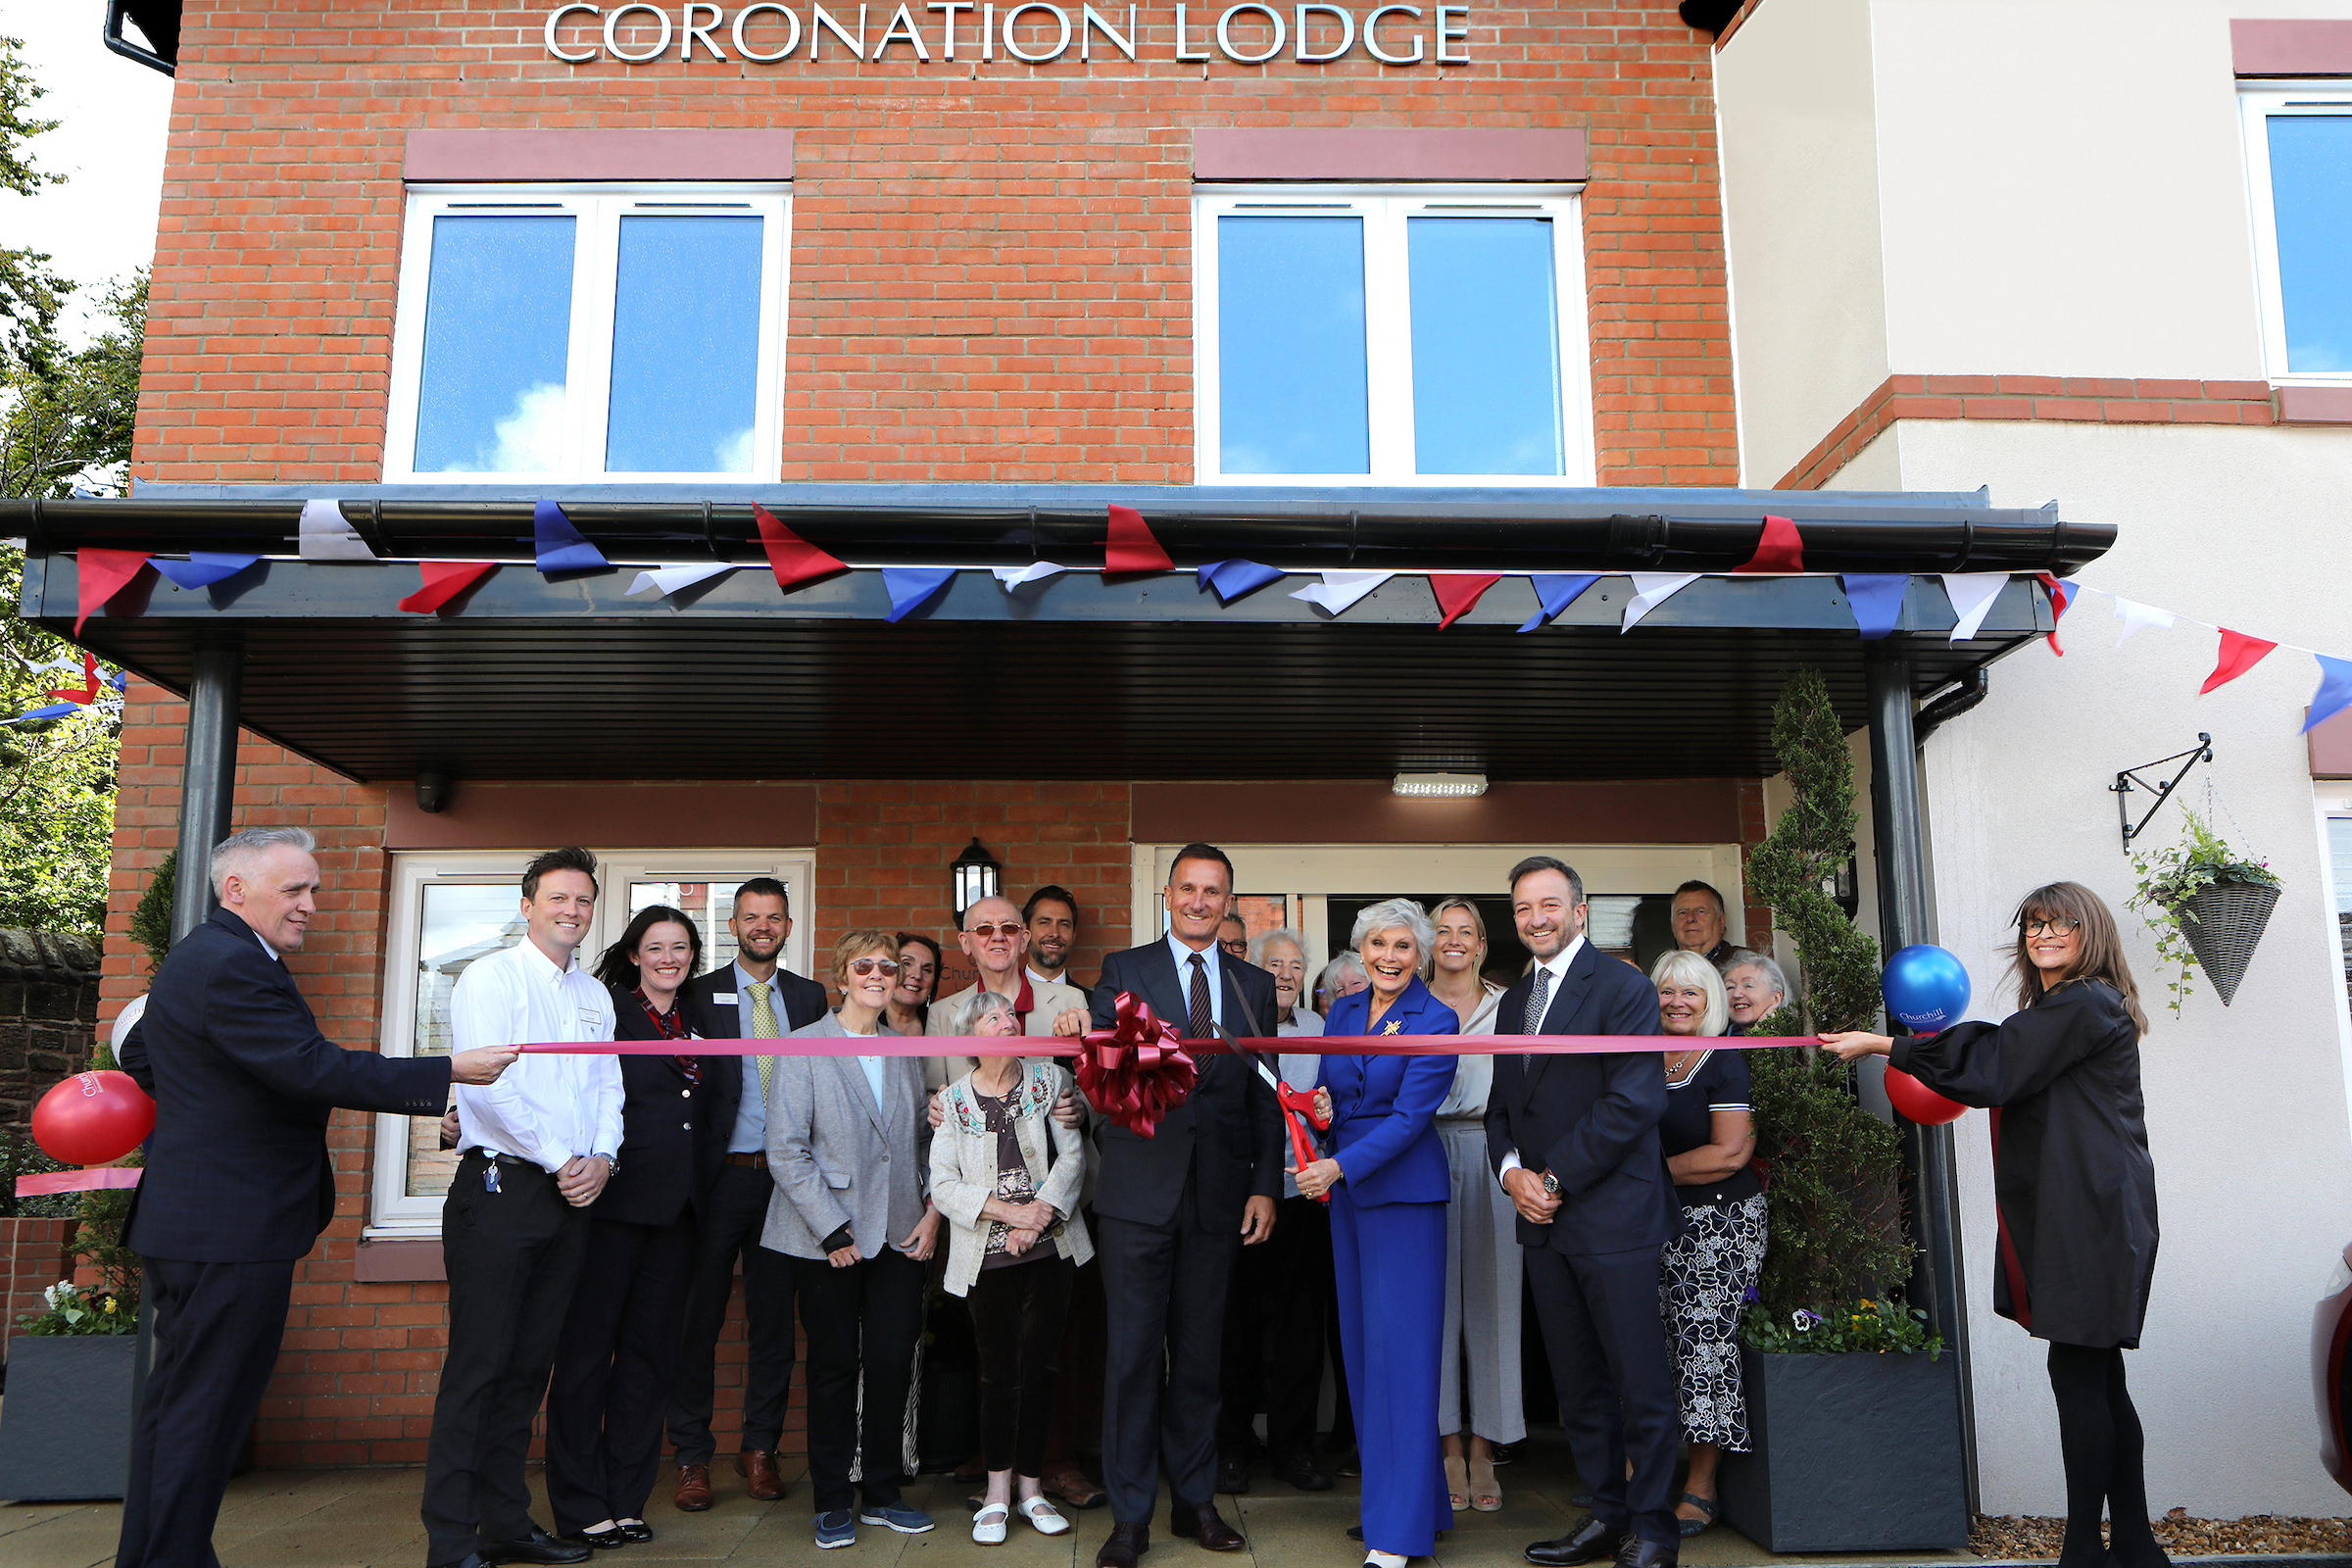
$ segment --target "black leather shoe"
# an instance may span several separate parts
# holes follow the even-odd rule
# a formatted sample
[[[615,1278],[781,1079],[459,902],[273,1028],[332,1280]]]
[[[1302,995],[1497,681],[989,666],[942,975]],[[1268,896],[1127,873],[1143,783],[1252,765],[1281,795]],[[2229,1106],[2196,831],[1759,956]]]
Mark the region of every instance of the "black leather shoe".
[[[1363,1542],[1363,1529],[1360,1523],[1348,1527],[1346,1533],[1347,1537],[1351,1541],[1359,1543]]]
[[[1245,1458],[1235,1456],[1222,1459],[1218,1466],[1215,1491],[1230,1494],[1248,1494],[1250,1485],[1250,1464]]]
[[[1322,1492],[1332,1490],[1335,1484],[1333,1478],[1319,1467],[1310,1455],[1303,1451],[1289,1456],[1274,1468],[1274,1478],[1286,1483],[1302,1492]]]
[[[1576,1568],[1580,1565],[1614,1556],[1629,1540],[1623,1532],[1606,1526],[1595,1517],[1589,1516],[1570,1535],[1550,1541],[1532,1544],[1525,1550],[1525,1559],[1541,1568]],[[1655,1568],[1654,1564],[1645,1563],[1642,1568]],[[1670,1549],[1667,1554],[1670,1560],[1675,1555]]]
[[[1220,1552],[1241,1550],[1247,1544],[1244,1537],[1221,1519],[1212,1503],[1191,1504],[1178,1499],[1171,1502],[1170,1521],[1171,1535],[1197,1540],[1204,1549]]]
[[[477,1553],[491,1565],[517,1562],[550,1565],[575,1564],[587,1560],[593,1553],[592,1546],[560,1541],[534,1526],[529,1537],[520,1541],[485,1542]]]
[[[1628,1536],[1614,1553],[1615,1568],[1677,1568],[1679,1561],[1679,1548],[1673,1545],[1666,1545]]]
[[[592,1548],[607,1549],[617,1548],[627,1544],[628,1538],[624,1532],[616,1526],[608,1530],[567,1532],[558,1538],[562,1542],[586,1545]]]
[[[1110,1536],[1100,1549],[1096,1560],[1097,1568],[1137,1568],[1138,1558],[1149,1549],[1149,1528],[1147,1523],[1114,1523]]]
[[[648,1523],[641,1521],[621,1521],[616,1528],[625,1541],[633,1543],[648,1543],[654,1540],[655,1536]]]

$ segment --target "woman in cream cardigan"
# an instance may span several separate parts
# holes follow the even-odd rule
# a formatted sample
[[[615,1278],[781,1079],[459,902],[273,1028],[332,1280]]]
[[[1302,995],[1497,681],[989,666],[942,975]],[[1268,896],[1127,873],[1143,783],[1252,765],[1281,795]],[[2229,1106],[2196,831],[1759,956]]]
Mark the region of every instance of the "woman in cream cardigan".
[[[1085,1165],[1081,1135],[1054,1120],[1053,1106],[1073,1085],[1071,1073],[1052,1059],[991,1054],[945,1088],[944,1119],[929,1149],[932,1200],[947,1221],[950,1247],[944,1288],[969,1301],[979,1352],[980,1425],[988,1491],[972,1524],[975,1543],[1002,1544],[1014,1506],[1044,1535],[1061,1535],[1071,1527],[1043,1494],[1040,1479],[1054,1408],[1058,1353],[1075,1270],[1094,1253],[1078,1204]],[[977,1036],[1014,1036],[1021,1033],[1007,998],[983,989],[963,1009],[959,1032]]]

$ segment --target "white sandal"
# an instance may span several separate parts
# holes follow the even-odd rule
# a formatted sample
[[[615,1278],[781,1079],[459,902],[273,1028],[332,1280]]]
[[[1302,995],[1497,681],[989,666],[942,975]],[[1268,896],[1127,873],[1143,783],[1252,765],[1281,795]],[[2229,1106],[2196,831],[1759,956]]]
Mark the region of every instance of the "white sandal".
[[[971,1536],[974,1542],[981,1544],[1001,1544],[1005,1541],[1009,1510],[1006,1504],[987,1504],[974,1514]]]
[[[1041,1494],[1020,1500],[1019,1507],[1021,1512],[1042,1535],[1056,1536],[1070,1531],[1070,1522],[1056,1510],[1049,1499]]]

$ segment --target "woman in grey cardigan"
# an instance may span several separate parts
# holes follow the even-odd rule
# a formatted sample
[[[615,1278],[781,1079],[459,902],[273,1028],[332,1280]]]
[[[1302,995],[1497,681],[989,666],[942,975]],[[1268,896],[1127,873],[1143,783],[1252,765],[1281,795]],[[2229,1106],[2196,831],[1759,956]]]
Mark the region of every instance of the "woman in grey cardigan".
[[[909,1534],[933,1529],[929,1515],[902,1505],[904,1413],[922,1319],[925,1271],[940,1222],[924,1192],[929,1140],[920,1058],[874,1055],[787,1055],[777,1057],[765,1098],[769,1168],[776,1183],[760,1244],[791,1256],[808,1347],[808,1441],[819,1548],[851,1545],[858,1521]],[[897,938],[886,930],[852,930],[835,947],[832,975],[844,998],[838,1010],[793,1032],[795,1039],[895,1036],[883,1019],[899,970]],[[852,1462],[859,1456],[859,1386],[863,1373],[862,1505],[853,1513]]]
[[[944,1119],[930,1146],[930,1174],[934,1200],[949,1224],[950,1251],[944,1286],[969,1302],[980,1358],[981,1437],[989,1489],[973,1522],[974,1542],[1002,1544],[1018,1491],[1018,1510],[1043,1535],[1060,1535],[1071,1527],[1043,1494],[1040,1477],[1054,1407],[1054,1382],[1069,1298],[1077,1269],[1094,1251],[1079,1207],[1085,1164],[1081,1134],[1054,1119],[1053,1106],[1073,1086],[1070,1072],[1052,1059],[987,1055],[943,1091]],[[958,1031],[977,1036],[1016,1036],[1022,1031],[1008,999],[982,989],[953,1021]]]

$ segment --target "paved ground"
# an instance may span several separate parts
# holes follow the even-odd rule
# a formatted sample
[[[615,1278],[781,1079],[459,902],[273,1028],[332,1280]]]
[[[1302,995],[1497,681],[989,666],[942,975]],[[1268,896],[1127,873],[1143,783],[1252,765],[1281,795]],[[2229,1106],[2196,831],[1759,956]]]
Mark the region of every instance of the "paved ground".
[[[812,1568],[820,1557],[826,1568],[943,1568],[987,1552],[990,1568],[1088,1568],[1110,1524],[1106,1509],[1079,1515],[1071,1533],[1051,1541],[1019,1523],[1002,1547],[984,1548],[971,1543],[963,1489],[943,1476],[921,1478],[907,1499],[937,1517],[938,1529],[914,1538],[862,1526],[857,1545],[837,1553],[820,1553],[811,1541],[808,1494],[796,1470],[792,1494],[776,1503],[755,1503],[742,1493],[740,1480],[720,1467],[717,1507],[699,1516],[679,1513],[660,1494],[649,1514],[658,1540],[600,1554],[595,1568],[652,1568],[672,1563],[703,1568]],[[215,1540],[223,1568],[423,1568],[423,1537],[416,1513],[422,1472],[416,1469],[252,1472],[232,1483]],[[1467,1514],[1439,1544],[1436,1560],[1446,1568],[1523,1568],[1521,1550],[1530,1542],[1562,1534],[1581,1513],[1566,1501],[1579,1489],[1559,1444],[1537,1439],[1519,1461],[1498,1472],[1506,1504],[1498,1514]],[[1343,1482],[1339,1491],[1308,1496],[1277,1483],[1241,1497],[1220,1497],[1220,1511],[1249,1538],[1250,1551],[1218,1559],[1219,1568],[1358,1568],[1362,1551],[1343,1534],[1355,1520],[1356,1482]],[[0,1561],[8,1568],[90,1568],[112,1562],[120,1504],[0,1505]],[[1968,1553],[1906,1553],[1886,1558],[1777,1558],[1721,1526],[1684,1544],[1683,1562],[1701,1568],[1779,1563],[1975,1563]],[[1208,1568],[1199,1546],[1167,1541],[1163,1497],[1149,1562],[1152,1568]]]

